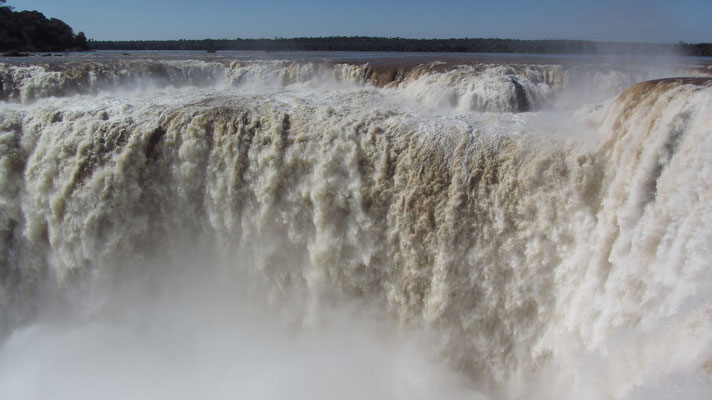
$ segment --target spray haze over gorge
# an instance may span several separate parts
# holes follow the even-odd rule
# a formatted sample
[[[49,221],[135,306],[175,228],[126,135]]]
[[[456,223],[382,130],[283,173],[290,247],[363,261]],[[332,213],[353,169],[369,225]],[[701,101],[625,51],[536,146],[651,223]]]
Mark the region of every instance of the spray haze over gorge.
[[[616,60],[603,58],[334,53],[144,53],[131,56],[102,52],[54,60],[2,61],[0,73],[0,399],[192,398],[587,399],[709,398],[712,393],[712,134],[712,69],[707,60]]]

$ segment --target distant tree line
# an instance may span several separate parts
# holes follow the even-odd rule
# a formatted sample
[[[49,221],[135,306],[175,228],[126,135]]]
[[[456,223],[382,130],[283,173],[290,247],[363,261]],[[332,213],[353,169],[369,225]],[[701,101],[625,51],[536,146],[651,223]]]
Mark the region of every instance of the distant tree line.
[[[0,51],[12,53],[13,52],[36,51],[40,52],[47,51],[89,50],[89,45],[84,33],[80,32],[75,35],[71,27],[59,19],[53,18],[47,19],[42,13],[35,11],[26,11],[16,12],[10,7],[5,4],[7,0],[0,0]]]
[[[598,53],[631,55],[671,53],[701,56],[712,56],[712,44],[707,43],[695,44],[626,43],[618,42],[602,42],[571,40],[531,40],[497,39],[420,39],[369,37],[302,37],[298,38],[250,39],[226,39],[143,41],[89,41],[91,48],[98,50],[253,50],[272,51],[381,51],[404,52],[457,52],[502,53],[594,54]]]
[[[689,44],[680,42],[679,46],[682,54],[687,55],[693,56],[708,57],[712,57],[712,43],[705,43]]]

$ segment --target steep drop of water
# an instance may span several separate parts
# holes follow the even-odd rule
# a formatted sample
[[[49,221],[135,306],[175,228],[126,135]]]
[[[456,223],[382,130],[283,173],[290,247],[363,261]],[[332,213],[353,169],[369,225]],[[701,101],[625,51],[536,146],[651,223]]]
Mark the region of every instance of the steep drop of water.
[[[599,102],[615,96],[631,85],[640,81],[668,76],[707,76],[710,72],[703,68],[670,66],[666,68],[616,67],[606,64],[592,66],[580,65],[494,64],[480,63],[469,65],[456,65],[437,62],[422,64],[351,64],[335,62],[256,61],[139,60],[88,61],[25,66],[0,64],[0,100],[28,104],[44,98],[70,96],[78,94],[149,93],[168,88],[209,88],[220,91],[231,89],[240,93],[257,89],[304,88],[308,89],[358,86],[387,87],[404,98],[433,107],[454,108],[461,111],[510,111],[517,112],[543,109],[552,105],[569,108],[583,104]]]
[[[517,398],[530,394],[545,397],[633,398],[677,373],[703,383],[711,354],[709,245],[712,241],[709,119],[712,91],[708,80],[667,80],[634,85],[608,108],[594,142],[585,144],[561,137],[501,131],[527,123],[532,116],[485,114],[473,115],[415,109],[392,99],[392,90],[410,91],[433,80],[455,82],[464,77],[467,67],[406,78],[383,89],[355,86],[299,90],[283,87],[238,93],[174,89],[124,97],[118,95],[40,101],[26,108],[7,103],[0,118],[2,235],[3,331],[9,332],[53,303],[87,318],[105,313],[136,284],[141,298],[166,277],[201,271],[229,282],[225,291],[245,292],[298,326],[316,326],[330,311],[359,300],[382,312],[396,330],[432,333],[426,341],[440,359],[475,382],[477,388],[493,396]]]

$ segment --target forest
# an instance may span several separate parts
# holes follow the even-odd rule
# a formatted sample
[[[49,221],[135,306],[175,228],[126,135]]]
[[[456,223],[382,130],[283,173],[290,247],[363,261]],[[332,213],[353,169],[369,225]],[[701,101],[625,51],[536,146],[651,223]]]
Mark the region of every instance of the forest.
[[[301,37],[295,38],[252,39],[224,39],[143,41],[89,41],[90,48],[97,50],[179,50],[210,51],[233,50],[288,51],[381,51],[404,52],[464,52],[487,53],[527,53],[550,54],[608,54],[627,55],[672,54],[696,56],[712,56],[712,43],[688,44],[681,42],[675,44],[669,43],[602,42],[573,40],[527,40],[484,38],[470,39],[421,39],[370,37]]]
[[[0,52],[4,52],[8,55],[20,55],[21,52],[70,51],[84,51],[89,50],[89,45],[84,33],[80,32],[75,35],[73,29],[61,20],[54,18],[47,19],[43,14],[37,11],[26,11],[16,12],[10,7],[6,5],[6,0],[0,0]]]

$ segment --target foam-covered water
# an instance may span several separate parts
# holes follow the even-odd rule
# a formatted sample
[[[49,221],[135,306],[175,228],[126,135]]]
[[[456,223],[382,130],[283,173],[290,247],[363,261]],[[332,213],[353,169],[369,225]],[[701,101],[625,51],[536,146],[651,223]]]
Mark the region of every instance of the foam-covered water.
[[[307,60],[128,60],[0,66],[0,311],[0,398],[366,398],[588,398],[593,399],[708,398],[711,390],[712,287],[711,82],[703,68],[497,63],[370,64]],[[699,77],[638,82],[672,75]]]

